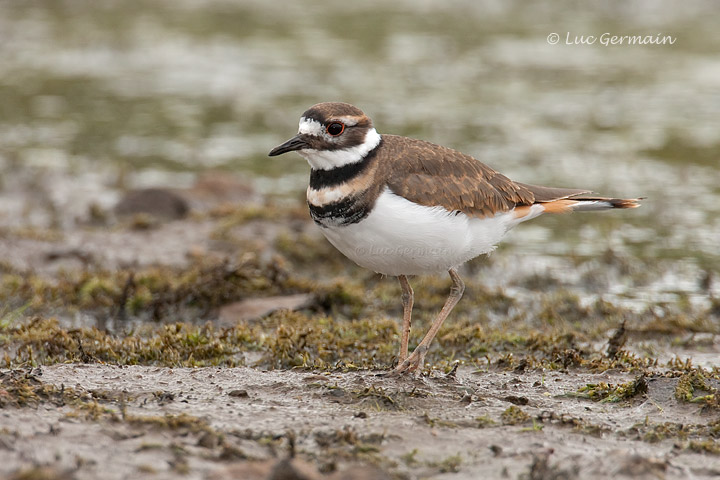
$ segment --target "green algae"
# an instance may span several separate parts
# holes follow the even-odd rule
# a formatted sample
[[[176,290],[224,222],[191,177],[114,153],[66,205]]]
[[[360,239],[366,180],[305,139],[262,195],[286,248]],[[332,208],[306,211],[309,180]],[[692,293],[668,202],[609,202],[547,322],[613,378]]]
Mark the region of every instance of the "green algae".
[[[6,352],[3,360],[5,368],[15,368],[19,366],[31,366],[70,362],[96,362],[123,365],[145,364],[150,365],[179,366],[242,365],[243,359],[238,354],[240,345],[249,350],[254,347],[252,337],[246,328],[238,328],[219,330],[210,325],[198,326],[187,324],[174,324],[164,325],[146,334],[138,332],[118,337],[94,328],[67,329],[62,327],[56,319],[45,319],[37,317],[27,323],[9,328],[5,331],[6,338],[2,345]]]
[[[38,378],[41,372],[31,369],[16,370],[18,369],[0,373],[0,408],[17,407],[36,407],[42,403],[48,402],[60,407],[66,404],[78,404],[85,397],[82,393],[70,387],[49,385],[44,383]]]
[[[193,307],[202,310],[242,297],[250,293],[278,291],[272,281],[282,274],[280,265],[270,265],[263,270],[251,259],[237,264],[226,262],[198,262],[189,268],[181,270],[169,267],[149,267],[137,270],[86,270],[62,273],[56,278],[33,274],[5,274],[0,279],[0,299],[11,304],[28,304],[29,312],[51,311],[57,308],[72,310],[93,310],[110,314],[114,313],[114,308],[122,308],[133,314],[144,312],[156,319],[167,315],[169,311],[185,307]]]
[[[699,404],[705,408],[714,409],[720,408],[720,399],[718,395],[718,389],[710,384],[710,380],[713,375],[698,369],[693,369],[683,374],[679,379],[675,389],[675,398],[682,402]]]
[[[459,472],[462,464],[463,459],[461,455],[452,455],[442,459],[438,462],[429,464],[431,466],[436,466],[441,473],[455,473]]]
[[[397,322],[389,319],[363,319],[340,322],[328,317],[319,317],[309,318],[304,315],[290,312],[271,316],[264,324],[275,324],[274,334],[267,339],[266,345],[268,354],[267,363],[277,368],[299,367],[324,369],[341,367],[349,369],[375,367],[385,364],[389,365],[395,352],[398,329]]]
[[[513,405],[509,407],[504,411],[502,412],[501,417],[503,424],[508,425],[514,425],[523,424],[531,420],[531,416],[519,407]]]
[[[615,385],[602,382],[595,384],[588,384],[579,388],[577,393],[568,395],[580,398],[584,398],[603,403],[615,403],[631,399],[637,396],[647,394],[648,387],[645,375],[641,375],[633,380],[622,384]]]
[[[92,266],[48,275],[5,267],[0,274],[0,343],[4,348],[2,361],[8,366],[48,364],[65,361],[160,365],[242,365],[248,352],[257,352],[258,364],[270,368],[344,369],[392,367],[399,347],[400,289],[397,282],[363,271],[339,256],[326,241],[316,242],[305,233],[282,229],[270,253],[246,249],[229,258],[197,254],[184,266],[149,266],[111,270]],[[612,369],[639,374],[659,366],[650,349],[644,357],[623,348],[609,331],[621,332],[623,341],[662,336],[675,345],[687,341],[686,332],[717,333],[716,304],[703,311],[694,308],[688,303],[654,305],[643,311],[627,309],[599,299],[589,303],[567,289],[555,288],[540,293],[533,305],[509,296],[503,289],[486,287],[479,276],[467,275],[465,296],[440,330],[428,353],[426,367],[447,371],[462,363],[520,372],[533,369],[606,371]],[[279,312],[249,323],[214,325],[221,307],[243,299],[297,293],[312,293],[312,302],[300,312]],[[307,215],[305,208],[290,208],[269,202],[267,211],[255,206],[222,206],[196,218],[218,222],[218,236],[232,238],[234,229],[252,222],[293,221]],[[450,280],[442,277],[422,277],[411,280],[416,292],[410,348],[417,345],[447,297]],[[80,314],[97,319],[97,329],[67,327],[67,319]],[[667,367],[685,371],[691,367],[669,363]]]
[[[0,344],[4,351],[3,363],[8,367],[69,362],[102,362],[125,365],[132,364],[176,366],[243,365],[247,352],[259,352],[259,365],[271,368],[299,368],[329,370],[337,369],[348,370],[360,368],[389,368],[394,363],[399,341],[399,321],[382,316],[354,319],[328,316],[322,313],[309,313],[281,311],[251,323],[241,322],[231,327],[220,327],[210,323],[200,325],[184,322],[155,325],[150,324],[115,334],[94,327],[72,328],[64,327],[57,319],[38,316],[15,320],[0,330]],[[507,370],[584,368],[594,372],[615,369],[631,372],[656,367],[658,362],[622,351],[613,359],[607,358],[601,350],[579,345],[576,335],[531,332],[526,335],[501,328],[479,328],[449,322],[428,354],[428,364],[448,370],[458,361],[483,364],[492,356],[491,367]]]

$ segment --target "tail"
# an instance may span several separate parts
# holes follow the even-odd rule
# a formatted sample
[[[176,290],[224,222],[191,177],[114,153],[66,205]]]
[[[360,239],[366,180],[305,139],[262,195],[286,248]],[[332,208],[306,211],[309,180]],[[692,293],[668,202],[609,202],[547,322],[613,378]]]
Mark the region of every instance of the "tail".
[[[597,211],[611,209],[627,209],[640,207],[641,198],[631,199],[609,198],[572,198],[562,199],[537,203],[542,206],[545,213],[568,213],[578,211]]]
[[[517,184],[533,193],[534,199],[534,204],[515,207],[515,218],[520,222],[534,218],[544,213],[552,213],[556,214],[569,213],[576,211],[597,211],[611,209],[623,209],[636,208],[640,206],[640,202],[643,198],[628,199],[595,197],[585,196],[592,192],[586,190],[576,189],[554,188],[519,183]]]

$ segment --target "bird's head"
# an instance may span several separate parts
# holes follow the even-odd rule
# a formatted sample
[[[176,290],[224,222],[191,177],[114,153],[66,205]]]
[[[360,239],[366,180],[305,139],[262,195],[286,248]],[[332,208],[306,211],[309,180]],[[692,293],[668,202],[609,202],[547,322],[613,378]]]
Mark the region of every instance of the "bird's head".
[[[371,120],[358,108],[346,103],[334,102],[318,103],[306,110],[300,118],[298,134],[269,152],[269,156],[275,156],[292,151],[296,151],[307,160],[313,169],[329,170],[362,160],[366,154],[379,145],[381,138],[374,128]]]

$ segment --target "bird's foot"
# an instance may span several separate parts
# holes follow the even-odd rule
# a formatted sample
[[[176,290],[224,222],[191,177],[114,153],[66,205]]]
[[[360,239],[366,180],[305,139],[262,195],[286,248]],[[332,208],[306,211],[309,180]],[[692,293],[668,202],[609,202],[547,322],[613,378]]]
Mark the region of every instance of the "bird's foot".
[[[416,377],[421,375],[424,364],[425,357],[427,353],[428,349],[425,345],[419,345],[414,352],[403,361],[398,364],[396,368],[392,371],[393,376],[397,376],[410,373],[415,375]]]

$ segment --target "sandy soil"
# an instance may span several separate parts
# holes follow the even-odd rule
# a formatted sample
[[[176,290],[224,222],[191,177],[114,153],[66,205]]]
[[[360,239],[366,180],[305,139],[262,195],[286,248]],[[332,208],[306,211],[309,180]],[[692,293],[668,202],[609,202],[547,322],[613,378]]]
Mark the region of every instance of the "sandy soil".
[[[705,424],[715,417],[702,413],[696,405],[678,404],[673,395],[677,379],[660,377],[648,378],[648,393],[632,402],[596,403],[567,395],[588,383],[629,381],[632,377],[616,373],[591,374],[559,372],[492,372],[460,368],[454,379],[439,374],[421,379],[391,378],[374,371],[320,374],[296,371],[262,371],[251,368],[223,368],[179,369],[98,365],[57,365],[34,370],[32,375],[45,384],[69,387],[97,399],[102,413],[79,410],[74,406],[43,402],[35,408],[5,409],[0,414],[0,473],[4,476],[30,464],[49,465],[56,478],[94,479],[155,478],[224,478],[270,478],[269,468],[287,455],[287,433],[294,432],[296,455],[343,479],[354,471],[369,478],[539,478],[713,478],[720,474],[720,458],[678,448],[678,440],[641,441],[645,427],[666,422]],[[199,419],[197,424],[162,425],[155,420],[183,416]],[[514,406],[529,415],[512,417],[504,413]],[[370,464],[382,470],[361,470],[360,466]]]

